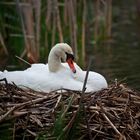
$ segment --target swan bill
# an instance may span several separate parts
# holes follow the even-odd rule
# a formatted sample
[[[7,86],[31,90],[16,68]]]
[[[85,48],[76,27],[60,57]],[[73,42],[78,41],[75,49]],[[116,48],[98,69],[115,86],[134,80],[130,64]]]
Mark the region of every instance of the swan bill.
[[[73,73],[76,73],[76,70],[73,62],[74,58],[74,55],[66,52],[66,57],[67,55],[66,61],[68,64]]]
[[[74,59],[71,58],[67,59],[67,62],[69,66],[73,73],[76,73],[76,70],[74,65],[73,60]]]

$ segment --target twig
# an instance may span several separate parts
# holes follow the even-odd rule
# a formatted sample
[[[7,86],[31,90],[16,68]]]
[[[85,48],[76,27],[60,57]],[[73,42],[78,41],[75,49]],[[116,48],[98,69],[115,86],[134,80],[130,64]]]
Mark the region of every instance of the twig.
[[[62,97],[62,93],[58,98],[54,108],[52,112],[54,112],[58,105]]]
[[[103,116],[109,124],[110,124],[117,134],[119,134],[119,136],[123,136],[122,135],[115,126],[106,115],[105,113],[102,113]]]
[[[74,95],[73,93],[70,99],[69,103],[65,110],[63,112],[61,116],[61,118],[65,118],[64,117],[66,114],[73,101],[74,97]]]
[[[92,58],[90,58],[89,64],[87,70],[84,82],[82,91],[81,95],[80,104],[81,107],[79,108],[83,107],[82,108],[84,112],[84,114],[86,121],[87,127],[89,138],[91,140],[92,140],[92,137],[90,127],[89,125],[87,116],[85,106],[83,103],[84,95],[85,95],[86,85],[88,77],[89,71],[91,66],[92,60]]]
[[[7,112],[3,115],[0,116],[0,122],[2,122],[9,114],[13,112],[16,107],[15,105],[14,107],[13,107]]]
[[[31,131],[32,130],[27,129],[26,131],[32,135],[32,136],[36,137],[38,135],[36,133]]]
[[[93,128],[90,128],[91,131],[94,131],[103,135],[107,135],[107,134],[101,131],[97,130]],[[81,127],[86,128],[87,128],[87,126],[82,124],[80,124]]]
[[[14,56],[17,58],[21,61],[29,65],[30,67],[31,65],[31,64],[25,60],[18,56]]]
[[[7,86],[8,84],[8,82],[6,78],[2,78],[4,79],[0,79],[0,81],[4,81]]]
[[[48,98],[48,96],[43,96],[45,97],[35,99],[30,101],[25,102],[17,104],[16,107],[19,107],[27,105],[34,104],[38,102],[42,101]]]
[[[91,56],[89,63],[86,74],[83,86],[81,96],[82,100],[84,95],[85,94],[86,86],[87,81],[89,72],[91,65],[92,61],[92,57]]]
[[[65,132],[68,130],[70,130],[74,122],[78,112],[78,110],[75,112],[74,112],[72,117],[68,124],[69,125],[65,125],[67,126],[62,130]],[[67,133],[68,133],[68,132],[67,131]]]
[[[30,115],[30,117],[34,122],[38,124],[38,126],[43,127],[43,125],[39,119],[38,119],[36,115]]]

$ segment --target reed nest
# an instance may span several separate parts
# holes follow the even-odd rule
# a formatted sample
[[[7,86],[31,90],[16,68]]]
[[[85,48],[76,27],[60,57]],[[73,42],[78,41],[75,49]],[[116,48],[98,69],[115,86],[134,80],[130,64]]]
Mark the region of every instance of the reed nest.
[[[77,139],[98,139],[98,140],[102,139],[106,140],[113,139],[140,140],[140,92],[135,91],[131,89],[123,84],[116,83],[109,86],[109,88],[93,93],[85,93],[82,97],[80,92],[76,92],[71,90],[65,90],[65,92],[60,92],[62,91],[48,93],[36,92],[32,90],[24,90],[19,88],[13,84],[0,84],[0,123],[5,123],[9,120],[14,120],[13,131],[13,139],[17,139],[23,136],[23,131],[25,137],[33,138],[37,138],[41,134],[45,135],[46,139],[70,139],[71,136],[73,140],[74,138],[73,133]]]

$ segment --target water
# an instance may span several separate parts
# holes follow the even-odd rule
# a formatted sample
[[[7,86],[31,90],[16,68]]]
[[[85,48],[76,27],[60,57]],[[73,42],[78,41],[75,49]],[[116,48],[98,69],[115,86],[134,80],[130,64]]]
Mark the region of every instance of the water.
[[[140,90],[140,40],[139,25],[140,23],[137,17],[137,11],[135,6],[134,3],[130,3],[134,6],[130,6],[129,4],[122,2],[119,6],[121,7],[115,7],[113,8],[118,10],[118,14],[116,11],[116,16],[114,17],[112,29],[112,43],[110,44],[106,44],[98,46],[98,53],[94,54],[94,60],[92,68],[93,69],[100,72],[101,73],[103,73],[109,82],[117,77],[118,81],[123,80],[123,82],[127,83],[130,87]]]
[[[121,80],[126,83],[130,86],[136,89],[140,90],[140,54],[140,50],[139,46],[135,46],[134,48],[131,48],[131,46],[116,46],[115,43],[112,47],[112,45],[108,46],[102,46],[102,51],[98,51],[98,54],[95,54],[94,57],[95,58],[93,62],[92,69],[93,69],[103,74],[107,79],[110,82],[116,78],[119,80],[117,81],[121,81]]]

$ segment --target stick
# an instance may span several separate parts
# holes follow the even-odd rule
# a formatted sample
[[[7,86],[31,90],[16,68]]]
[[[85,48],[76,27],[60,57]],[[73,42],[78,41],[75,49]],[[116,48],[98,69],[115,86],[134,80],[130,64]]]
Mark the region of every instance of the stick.
[[[16,55],[15,57],[17,58],[21,61],[29,65],[30,67],[31,65],[31,64],[25,60],[20,57]]]
[[[86,114],[86,110],[84,104],[82,104],[85,93],[87,80],[88,78],[89,71],[91,66],[92,60],[92,58],[90,58],[89,64],[87,70],[84,82],[82,91],[81,95],[80,104],[80,108],[81,106],[84,112],[85,119],[86,121],[87,127],[89,138],[91,140],[92,140],[92,137],[90,127],[88,121],[87,115]]]
[[[115,131],[115,132],[121,136],[123,135],[117,130],[117,128],[115,126],[106,115],[105,113],[102,113],[103,116],[106,120],[112,127]]]
[[[62,97],[62,93],[58,98],[54,108],[52,112],[54,112],[58,105]]]
[[[8,82],[6,78],[2,78],[4,79],[0,79],[0,81],[4,81],[7,86],[8,84]]]
[[[32,135],[32,136],[36,137],[38,135],[36,133],[28,129],[26,131]]]
[[[3,115],[0,116],[0,122],[1,122],[12,112],[13,112],[16,107],[15,105],[14,107],[13,107],[7,112]]]
[[[84,82],[82,91],[81,96],[83,97],[85,93],[87,80],[88,78],[89,71],[91,66],[92,60],[93,58],[91,56],[89,63],[86,74]]]

